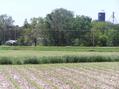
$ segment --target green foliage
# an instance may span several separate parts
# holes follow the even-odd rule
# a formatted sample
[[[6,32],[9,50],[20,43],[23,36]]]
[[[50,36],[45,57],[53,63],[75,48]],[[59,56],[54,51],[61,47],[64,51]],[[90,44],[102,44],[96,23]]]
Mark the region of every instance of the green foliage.
[[[103,22],[93,21],[92,24],[91,35],[92,33],[91,40],[93,40],[95,44],[96,47],[96,45],[101,46],[118,46],[119,45],[118,43],[118,39],[119,37],[115,34],[118,34],[119,32],[118,28],[119,30],[118,26],[117,28],[114,27],[117,27],[113,24],[108,22]]]
[[[99,45],[102,46],[107,46],[108,37],[105,35],[101,35],[99,38]]]
[[[78,38],[73,41],[74,46],[79,46],[80,44],[80,40]]]
[[[57,9],[52,12],[52,13],[47,15],[46,18],[46,22],[48,26],[49,32],[48,30],[48,34],[50,34],[48,38],[50,43],[49,44],[57,46],[72,45],[78,45],[76,44],[75,43],[76,39],[80,39],[80,43],[85,44],[83,45],[88,44],[87,42],[88,38],[87,40],[85,37],[86,36],[88,31],[90,31],[91,27],[91,18],[90,18],[86,16],[76,16],[75,18],[72,12],[65,9],[59,8],[61,9]],[[86,40],[84,43],[85,38]],[[84,36],[84,38],[81,37]]]
[[[18,64],[16,65],[27,64],[46,64],[61,63],[73,63],[88,62],[118,62],[119,60],[119,58],[117,57],[102,56],[100,55],[101,56],[96,56],[92,55],[94,56],[58,56],[50,57],[52,56],[48,57],[26,57],[22,58],[20,57],[16,58],[8,57],[1,57],[0,60],[0,64],[11,64],[15,65]]]
[[[109,22],[93,21],[92,20],[90,17],[84,16],[83,15],[81,16],[78,15],[74,16],[74,14],[72,11],[65,9],[61,8],[53,10],[51,13],[50,13],[46,15],[47,16],[43,18],[41,17],[37,17],[31,18],[30,22],[29,23],[25,18],[24,25],[20,27],[13,24],[14,20],[13,21],[12,17],[5,15],[0,15],[0,45],[5,44],[6,41],[9,40],[18,40],[18,45],[27,46],[32,46],[30,45],[38,46],[36,45],[55,46],[97,46],[119,46],[119,24],[113,24]]]
[[[7,46],[2,46],[4,47],[0,47],[1,52],[0,59],[0,64],[11,64],[16,65],[16,64],[20,65],[27,64],[44,64],[61,63],[71,63],[88,62],[115,62],[119,61],[119,57],[118,53],[119,51],[119,47],[77,47],[79,46],[73,47],[68,46],[64,47],[60,47],[52,46],[51,47],[45,46],[34,47],[26,46],[11,46],[13,47]]]
[[[6,41],[10,39],[15,40],[17,36],[15,36],[15,33],[18,28],[18,27],[13,25],[14,21],[11,16],[8,16],[5,14],[1,15],[0,16],[0,42],[1,44],[5,44]]]
[[[12,58],[6,57],[1,57],[0,60],[0,64],[13,64],[13,62]]]
[[[119,46],[119,30],[115,30],[112,35],[112,44],[115,46]]]
[[[68,42],[72,39],[69,38],[71,38],[71,34],[70,30],[72,30],[72,28],[73,16],[74,16],[72,12],[62,8],[58,9],[57,9],[52,12],[46,16],[46,21],[48,28],[49,31],[47,31],[47,34],[49,34],[47,37],[48,41],[49,39],[49,44],[58,46],[61,45],[61,46],[69,44]]]
[[[39,58],[33,57],[25,57],[23,63],[26,64],[39,64],[40,62],[41,61],[37,59]]]

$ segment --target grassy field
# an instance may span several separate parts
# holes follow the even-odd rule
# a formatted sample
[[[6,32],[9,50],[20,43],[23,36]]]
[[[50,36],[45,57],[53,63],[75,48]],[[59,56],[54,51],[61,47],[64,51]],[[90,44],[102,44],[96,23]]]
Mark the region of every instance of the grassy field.
[[[28,50],[43,51],[72,51],[77,52],[75,51],[82,52],[119,52],[119,47],[86,47],[72,46],[36,46],[38,47],[30,46],[2,46],[1,45],[0,50]]]
[[[1,65],[0,68],[0,89],[119,89],[119,63],[117,62],[110,63],[106,62],[108,63],[86,63],[68,64],[60,64],[36,65]]]
[[[54,46],[48,47],[41,46],[35,47],[29,47],[22,46],[24,47],[15,46],[9,47],[11,46],[1,46],[0,49],[0,64],[37,64],[54,63],[70,63],[87,62],[118,62],[119,60],[119,47],[52,47]]]

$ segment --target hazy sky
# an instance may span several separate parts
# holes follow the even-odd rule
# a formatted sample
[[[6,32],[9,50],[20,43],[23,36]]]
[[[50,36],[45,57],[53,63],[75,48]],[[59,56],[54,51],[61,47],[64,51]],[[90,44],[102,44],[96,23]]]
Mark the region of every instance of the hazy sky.
[[[119,0],[0,0],[0,14],[6,14],[13,17],[14,21],[15,19],[15,24],[22,25],[24,21],[25,18],[29,19],[28,20],[33,17],[40,17],[38,16],[44,17],[53,10],[57,8],[63,8],[73,11],[75,14],[80,15],[84,15],[92,17],[93,19],[97,19],[97,13],[102,10],[104,10],[106,13],[106,18],[108,21],[113,11],[115,11],[116,14],[115,15],[118,20],[119,23]]]

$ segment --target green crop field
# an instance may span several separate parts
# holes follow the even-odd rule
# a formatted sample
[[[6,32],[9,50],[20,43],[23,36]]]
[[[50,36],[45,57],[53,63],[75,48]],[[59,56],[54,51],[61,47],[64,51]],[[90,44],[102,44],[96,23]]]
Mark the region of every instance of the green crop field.
[[[13,47],[7,46],[1,46],[0,49],[0,64],[37,64],[54,63],[71,63],[88,62],[118,62],[119,60],[119,47],[73,47],[67,46],[69,47],[52,47],[54,46],[48,47],[42,46],[34,47],[28,46],[30,47],[22,46],[24,47],[16,46],[11,46]]]
[[[42,46],[36,47],[27,47],[11,46],[13,47],[7,46],[1,46],[0,49],[0,89],[119,89],[119,84],[118,79],[119,81],[119,47],[68,47],[46,47]]]
[[[119,47],[86,47],[72,46],[36,46],[38,47],[30,46],[2,46],[1,45],[0,50],[28,50],[43,51],[71,51],[86,52],[119,52]]]
[[[117,62],[110,63],[106,62],[107,63],[86,63],[68,64],[52,64],[34,65],[1,65],[0,68],[0,89],[119,89],[119,63]]]

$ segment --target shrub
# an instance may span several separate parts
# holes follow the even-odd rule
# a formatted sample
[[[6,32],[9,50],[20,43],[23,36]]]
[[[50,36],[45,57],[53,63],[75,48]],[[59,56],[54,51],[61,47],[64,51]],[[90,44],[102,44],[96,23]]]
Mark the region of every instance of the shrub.
[[[11,58],[7,57],[1,57],[0,60],[0,64],[13,64],[13,60]]]

